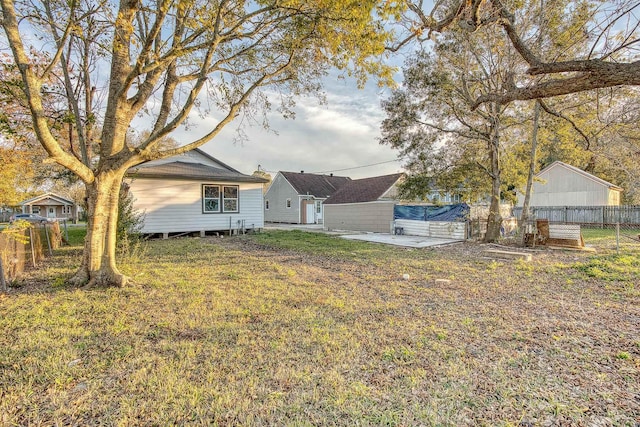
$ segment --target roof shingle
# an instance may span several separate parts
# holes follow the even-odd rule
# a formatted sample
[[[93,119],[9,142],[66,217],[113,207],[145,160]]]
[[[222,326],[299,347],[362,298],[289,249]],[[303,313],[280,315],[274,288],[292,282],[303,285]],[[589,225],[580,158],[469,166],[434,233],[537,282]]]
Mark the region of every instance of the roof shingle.
[[[294,188],[298,194],[307,195],[312,195],[321,198],[331,196],[340,188],[352,180],[348,177],[328,175],[322,175],[306,173],[286,172],[281,171],[281,173]]]
[[[327,204],[359,203],[375,201],[381,198],[403,175],[403,173],[398,173],[389,175],[353,180],[348,183],[340,189],[323,203]]]
[[[245,182],[264,183],[268,181],[263,178],[243,174],[234,170],[221,169],[199,163],[191,163],[179,161],[173,162],[152,166],[144,166],[144,164],[129,170],[128,175],[151,178],[173,178],[186,179],[209,180],[223,180],[235,182]]]

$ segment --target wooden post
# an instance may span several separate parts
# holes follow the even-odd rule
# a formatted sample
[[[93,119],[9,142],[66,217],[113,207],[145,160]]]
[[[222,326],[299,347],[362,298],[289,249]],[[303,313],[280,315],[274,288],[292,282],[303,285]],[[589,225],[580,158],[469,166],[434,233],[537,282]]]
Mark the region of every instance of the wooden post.
[[[2,292],[6,292],[7,290],[7,283],[6,283],[4,271],[3,266],[2,258],[0,255],[0,283]]]
[[[29,240],[31,253],[32,263],[33,267],[37,266],[36,265],[35,250],[34,245],[33,232],[33,228],[31,227],[29,227]]]
[[[44,224],[46,238],[49,252],[50,257],[51,256],[53,256],[51,244],[49,235],[48,230],[48,228],[46,224]]]
[[[619,254],[619,241],[620,225],[618,221],[616,224],[616,254],[620,255]]]

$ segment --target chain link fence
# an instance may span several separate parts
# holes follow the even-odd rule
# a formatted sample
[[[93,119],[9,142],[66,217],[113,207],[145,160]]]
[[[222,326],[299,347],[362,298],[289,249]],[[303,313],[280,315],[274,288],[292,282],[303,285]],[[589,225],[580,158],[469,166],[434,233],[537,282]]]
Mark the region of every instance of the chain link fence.
[[[34,267],[48,255],[53,255],[53,251],[62,245],[63,237],[59,222],[48,224],[32,224],[15,228],[9,227],[0,231],[0,290],[6,290],[7,285],[19,278],[28,266]]]
[[[533,219],[528,221],[523,230],[524,237],[520,234],[519,221],[514,217],[503,219],[501,230],[501,237],[504,243],[515,245],[561,247],[560,248],[594,250],[599,254],[635,254],[640,256],[640,224],[631,224],[627,223],[617,224],[577,224]],[[483,238],[486,231],[487,221],[477,218],[469,221],[469,238],[479,240]]]
[[[621,254],[635,254],[640,255],[640,225],[636,224],[607,224],[607,225],[596,227],[585,225],[581,226],[581,232],[587,247],[592,247],[602,254],[616,253]]]
[[[585,248],[594,248],[600,254],[618,253],[623,254],[640,254],[640,206],[630,205],[621,206],[569,206],[547,207],[532,207],[530,217],[536,220],[546,220],[553,227],[579,227]],[[522,207],[513,207],[513,215],[516,219],[521,217]]]

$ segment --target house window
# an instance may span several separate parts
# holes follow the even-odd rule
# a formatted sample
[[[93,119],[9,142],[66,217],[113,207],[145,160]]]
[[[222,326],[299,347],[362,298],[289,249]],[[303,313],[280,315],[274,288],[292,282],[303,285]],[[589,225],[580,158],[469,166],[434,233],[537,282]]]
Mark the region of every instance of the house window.
[[[223,192],[222,190],[223,200],[223,204],[222,202],[224,212],[238,212],[238,186],[223,186]]]
[[[291,208],[291,199],[286,199],[286,208]]]
[[[265,210],[269,210],[269,200],[265,200]]]
[[[65,214],[71,214],[71,206],[69,205],[65,205],[63,206],[62,207],[62,213]]]
[[[316,213],[319,214],[321,213],[321,209],[322,201],[316,201]]]
[[[41,210],[40,212],[40,207],[35,206],[33,207],[32,208],[32,213],[35,214],[40,214]]]
[[[203,213],[216,213],[220,212],[220,187],[216,185],[203,185]]]
[[[239,186],[230,186],[210,185],[204,184],[202,187],[202,199],[203,213],[237,212],[239,211]]]

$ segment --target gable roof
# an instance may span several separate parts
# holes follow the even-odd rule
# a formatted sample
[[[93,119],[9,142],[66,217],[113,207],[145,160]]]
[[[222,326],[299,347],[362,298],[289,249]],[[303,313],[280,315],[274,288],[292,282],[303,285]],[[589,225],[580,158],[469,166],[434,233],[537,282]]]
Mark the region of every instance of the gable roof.
[[[328,175],[322,175],[306,173],[286,172],[280,171],[280,174],[291,184],[298,194],[307,195],[311,195],[319,197],[327,197],[333,195],[336,191],[347,183],[352,180],[348,177]]]
[[[75,202],[71,200],[50,192],[42,195],[31,198],[23,201],[19,203],[20,206],[36,204],[40,202],[47,201],[45,200],[50,199],[61,205],[75,205]]]
[[[539,172],[536,176],[539,176],[544,173],[554,168],[558,167],[562,167],[582,176],[586,178],[594,181],[602,185],[614,190],[618,190],[622,191],[623,189],[616,185],[602,179],[583,170],[579,168],[560,161],[554,161],[554,162]]]
[[[236,182],[241,182],[264,183],[269,181],[263,178],[243,174],[231,168],[227,169],[218,168],[198,163],[175,161],[172,162],[149,166],[140,165],[129,170],[127,175],[133,177],[140,177],[161,179],[166,178],[204,180],[220,180]]]
[[[358,203],[375,201],[381,198],[404,174],[402,173],[388,175],[361,179],[351,181],[340,189],[323,203],[328,204]]]
[[[206,158],[207,158],[212,161],[218,163],[227,169],[234,172],[240,173],[242,173],[228,165],[227,164],[212,156],[202,150],[198,148],[196,148],[190,151],[197,153]]]

